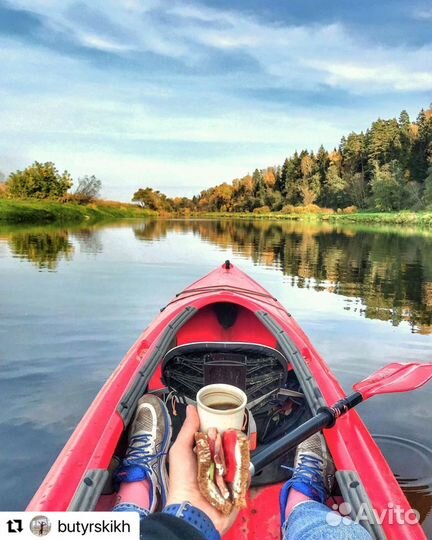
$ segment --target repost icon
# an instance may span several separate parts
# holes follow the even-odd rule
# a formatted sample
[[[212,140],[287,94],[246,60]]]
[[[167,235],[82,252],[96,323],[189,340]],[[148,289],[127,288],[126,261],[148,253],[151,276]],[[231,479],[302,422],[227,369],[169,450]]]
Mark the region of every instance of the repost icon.
[[[7,522],[8,528],[8,532],[11,533],[19,533],[23,531],[22,520],[18,519],[14,519],[12,520],[8,520]]]

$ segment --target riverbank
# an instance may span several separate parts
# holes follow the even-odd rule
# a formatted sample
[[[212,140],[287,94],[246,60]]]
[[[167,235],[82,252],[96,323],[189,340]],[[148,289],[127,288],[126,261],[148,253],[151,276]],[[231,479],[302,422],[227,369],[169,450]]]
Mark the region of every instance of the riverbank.
[[[106,220],[121,219],[136,219],[158,215],[155,212],[143,209],[135,205],[124,203],[108,201],[99,201],[86,205],[81,205],[73,203],[62,203],[50,201],[32,201],[0,199],[0,223],[18,224],[19,223],[32,223],[36,224],[51,223],[71,223],[94,222]]]
[[[158,217],[158,212],[147,210],[132,204],[101,200],[87,205],[81,205],[74,203],[61,203],[52,201],[0,199],[0,224],[46,224],[50,223],[67,224],[91,223],[105,220],[126,219],[138,219],[148,217]],[[330,213],[326,212],[308,213],[292,213],[270,212],[264,213],[242,212],[235,213],[225,212],[214,212],[210,213],[194,212],[187,215],[178,215],[179,218],[194,219],[236,219],[288,221],[323,222],[347,224],[382,225],[406,225],[426,227],[432,227],[432,211],[426,212],[411,212],[407,211],[386,213],[370,212],[365,211],[354,213]],[[164,214],[163,218],[175,217],[176,215]]]
[[[250,212],[232,213],[225,212],[221,213],[194,213],[189,217],[198,218],[221,219],[225,218],[236,219],[288,221],[287,220],[299,221],[362,224],[376,224],[413,225],[427,227],[432,227],[432,212],[413,212],[404,211],[400,212],[383,213],[373,212],[360,212],[349,214],[335,213],[331,214],[327,213],[280,213],[276,212],[264,213],[254,213]]]

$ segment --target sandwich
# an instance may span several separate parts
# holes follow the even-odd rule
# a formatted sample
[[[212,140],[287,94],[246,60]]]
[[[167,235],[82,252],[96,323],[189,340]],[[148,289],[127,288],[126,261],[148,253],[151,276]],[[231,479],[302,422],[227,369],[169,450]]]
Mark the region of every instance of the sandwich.
[[[235,508],[242,508],[246,506],[246,495],[249,483],[249,476],[250,458],[249,443],[247,435],[238,429],[228,429],[222,435],[214,428],[210,428],[207,433],[197,432],[195,436],[198,467],[198,482],[200,491],[209,503],[225,515],[229,515]]]

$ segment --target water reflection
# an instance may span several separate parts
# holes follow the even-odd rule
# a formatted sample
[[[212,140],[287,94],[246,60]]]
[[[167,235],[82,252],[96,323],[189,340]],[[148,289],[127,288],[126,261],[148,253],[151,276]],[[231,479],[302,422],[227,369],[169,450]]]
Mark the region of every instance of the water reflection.
[[[205,241],[223,248],[233,249],[235,253],[251,259],[257,264],[276,267],[291,279],[292,284],[299,288],[311,288],[335,293],[352,299],[345,307],[357,311],[367,318],[385,320],[396,326],[402,321],[407,321],[415,333],[432,334],[432,232],[415,229],[336,227],[329,224],[317,224],[294,222],[227,220],[155,220],[131,224],[121,224],[132,228],[136,239],[150,242],[159,241],[169,234],[194,234]],[[69,260],[73,257],[76,245],[81,252],[96,254],[103,252],[100,227],[93,227],[69,229],[48,227],[15,230],[11,227],[7,234],[0,234],[0,239],[5,238],[13,255],[28,260],[41,270],[56,270],[60,259]]]
[[[80,247],[80,251],[84,253],[94,254],[103,253],[103,245],[102,240],[100,234],[100,229],[96,228],[84,228],[73,232],[72,237],[76,239]]]
[[[74,247],[70,241],[68,231],[51,231],[47,232],[43,231],[19,232],[11,235],[8,241],[10,249],[14,256],[28,260],[32,263],[39,269],[56,270],[59,261],[63,258],[67,260],[71,260],[74,252]]]
[[[85,228],[62,228],[49,226],[27,228],[21,226],[11,227],[0,227],[0,245],[3,240],[9,247],[12,256],[31,262],[39,270],[56,271],[61,260],[72,261],[77,246],[82,253],[98,254],[103,252],[103,245],[100,235],[101,228],[96,226]]]
[[[329,224],[315,224],[294,222],[232,221],[179,221],[154,221],[134,227],[135,236],[141,240],[161,239],[170,232],[183,233],[192,232],[207,241],[224,248],[233,248],[235,252],[252,259],[257,264],[275,266],[290,278],[296,287],[327,291],[353,298],[347,309],[355,309],[368,318],[388,321],[396,327],[402,320],[410,323],[413,332],[432,334],[432,232],[398,228],[375,228],[335,227]]]

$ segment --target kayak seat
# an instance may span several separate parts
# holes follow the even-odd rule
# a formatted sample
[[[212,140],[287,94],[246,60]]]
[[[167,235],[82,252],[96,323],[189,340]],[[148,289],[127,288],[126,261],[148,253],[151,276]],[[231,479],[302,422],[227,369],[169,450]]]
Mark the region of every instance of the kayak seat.
[[[219,383],[232,384],[244,390],[248,397],[249,403],[267,394],[275,392],[286,385],[288,369],[288,362],[284,355],[275,349],[267,346],[254,343],[234,342],[196,342],[176,346],[167,352],[162,363],[162,381],[170,390],[190,400],[195,401],[196,394],[204,385]]]

